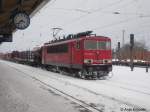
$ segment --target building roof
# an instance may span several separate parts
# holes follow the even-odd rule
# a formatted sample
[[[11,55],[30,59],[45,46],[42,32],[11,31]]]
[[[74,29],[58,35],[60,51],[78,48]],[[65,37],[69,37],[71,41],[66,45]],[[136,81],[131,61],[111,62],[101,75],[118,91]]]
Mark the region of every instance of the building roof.
[[[31,17],[43,7],[47,2],[52,1],[50,0],[0,0],[0,34],[11,33],[15,31],[16,30],[15,26],[14,26],[12,21],[12,17],[16,12],[17,11],[20,9],[23,9],[26,13],[30,15],[30,17]]]

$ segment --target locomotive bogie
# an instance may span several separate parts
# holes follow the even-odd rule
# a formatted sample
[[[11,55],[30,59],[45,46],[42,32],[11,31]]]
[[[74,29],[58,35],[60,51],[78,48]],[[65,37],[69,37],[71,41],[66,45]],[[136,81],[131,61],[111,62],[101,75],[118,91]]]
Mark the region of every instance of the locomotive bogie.
[[[92,65],[90,66],[84,66],[81,70],[79,74],[79,75],[82,79],[83,77],[86,78],[99,78],[105,76],[107,76],[110,71],[112,71],[112,65],[101,65],[103,66],[95,65],[97,66],[93,65],[95,66]]]

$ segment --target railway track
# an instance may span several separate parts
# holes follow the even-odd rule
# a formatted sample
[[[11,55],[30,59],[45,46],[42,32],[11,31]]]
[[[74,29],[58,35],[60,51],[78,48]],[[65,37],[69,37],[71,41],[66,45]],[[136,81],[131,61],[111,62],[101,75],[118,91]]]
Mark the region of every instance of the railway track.
[[[86,109],[86,112],[103,112],[103,108],[102,110],[97,108],[93,105],[91,105],[79,99],[75,98],[75,97],[64,92],[46,83],[40,80],[35,77],[33,77],[30,75],[16,68],[9,65],[11,67],[17,71],[22,73],[26,76],[28,76],[36,81],[40,82],[42,84],[50,89],[51,89],[51,91],[55,92],[55,93],[60,95],[64,97],[77,104],[83,108]]]
[[[66,98],[81,106],[82,107],[91,112],[103,112],[103,110],[97,108],[79,99],[75,98],[75,97],[68,94],[50,85],[49,85],[46,83],[34,77],[32,77],[33,79],[37,81],[50,88],[53,92],[57,92],[57,94],[58,94],[65,97]]]
[[[117,85],[116,85],[112,82],[106,82],[108,83],[100,82],[95,82],[101,84],[102,85],[115,87],[123,89],[128,91],[135,92],[141,94],[142,94],[150,96],[150,93],[141,91],[137,89],[132,89],[128,87]],[[111,84],[108,84],[109,83]]]
[[[108,80],[108,82],[115,84],[119,84],[126,85],[134,87],[137,87],[135,86],[142,88],[150,90],[150,88],[148,88],[148,87],[135,84],[131,84],[126,82],[122,82],[118,81]]]
[[[53,90],[54,91],[67,98],[79,105],[84,108],[88,110],[88,111],[95,112],[103,112],[103,108],[100,109],[100,108],[85,102],[86,101],[84,101],[73,96],[64,92],[65,91],[60,90],[57,88],[51,85],[50,85],[39,79],[34,76],[29,75],[31,74],[26,73],[21,70],[19,70],[19,69],[12,66],[11,67],[13,68],[20,72],[21,72],[26,75],[37,81]],[[127,105],[127,106],[135,108],[143,108],[137,105],[133,104],[132,104],[129,102],[124,101],[117,99],[116,99],[113,97],[108,96],[104,94],[98,93],[87,88],[82,87],[75,84],[73,84],[69,82],[67,82],[61,79],[62,78],[58,78],[51,76],[49,76],[50,78],[58,81],[62,83],[67,83],[71,85],[72,86],[76,87],[92,94],[98,96],[96,97],[101,97],[117,102],[121,104]],[[150,110],[146,110],[145,112],[146,112],[150,111]]]
[[[84,90],[85,91],[89,92],[97,96],[101,96],[108,99],[116,101],[122,104],[124,104],[128,106],[131,106],[135,108],[143,108],[137,105],[133,104],[132,104],[128,102],[114,98],[115,97],[112,97],[99,93],[96,92],[86,88],[79,86],[78,85],[67,82],[69,84],[73,86]],[[131,91],[140,93],[148,95],[150,95],[150,93],[145,93],[140,91],[140,92],[137,90],[127,89],[129,88],[123,88],[122,86],[122,89],[125,89]],[[62,80],[57,78],[51,77],[52,78],[60,81],[65,83],[66,82]],[[145,112],[149,112],[150,110],[148,111]],[[110,85],[109,84],[109,86],[110,86]]]
[[[93,82],[96,83],[98,83],[102,85],[115,87],[119,88],[133,92],[139,93],[140,94],[149,95],[150,97],[150,93],[141,91],[136,89],[132,89],[124,86],[116,85],[115,86],[114,82],[110,81],[106,83],[102,82],[99,82],[94,80]],[[77,85],[70,83],[69,84],[79,88],[83,89],[87,91],[95,94],[97,95],[99,94],[86,88],[81,87]],[[58,79],[60,78],[50,77],[52,78],[60,81],[65,82],[65,81]],[[112,84],[107,84],[110,83]],[[70,74],[69,76],[71,76]],[[147,87],[146,89],[148,89]],[[130,84],[130,86],[131,86],[131,85]]]

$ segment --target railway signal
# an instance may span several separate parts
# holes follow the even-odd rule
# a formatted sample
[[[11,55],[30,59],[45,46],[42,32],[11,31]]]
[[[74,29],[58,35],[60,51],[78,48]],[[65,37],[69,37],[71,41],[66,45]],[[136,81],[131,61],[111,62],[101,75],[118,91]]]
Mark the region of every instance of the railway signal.
[[[120,62],[120,42],[118,42],[118,59]]]
[[[134,34],[130,34],[130,64],[131,70],[132,72],[134,67],[133,60],[133,53],[134,41]]]
[[[134,34],[130,34],[130,44],[133,49],[134,43]]]

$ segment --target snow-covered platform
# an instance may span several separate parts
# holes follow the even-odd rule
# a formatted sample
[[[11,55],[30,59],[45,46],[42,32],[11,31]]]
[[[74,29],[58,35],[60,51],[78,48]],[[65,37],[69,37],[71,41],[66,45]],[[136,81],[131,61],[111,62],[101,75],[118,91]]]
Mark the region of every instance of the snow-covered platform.
[[[2,64],[9,67],[8,68],[14,69],[19,72],[24,74],[24,77],[28,77],[30,80],[34,80],[37,84],[41,84],[45,91],[50,91],[56,94],[68,99],[68,100],[88,109],[88,110],[98,112],[122,112],[120,111],[149,112],[150,110],[150,73],[146,73],[146,70],[143,68],[134,68],[134,71],[132,72],[129,67],[127,67],[113,66],[113,77],[109,79],[105,80],[87,80],[79,79],[72,77],[55,73],[38,68],[36,68],[24,65],[14,63],[5,61],[0,61],[0,64]],[[54,99],[59,100],[59,96]],[[42,99],[42,95],[38,96]]]

